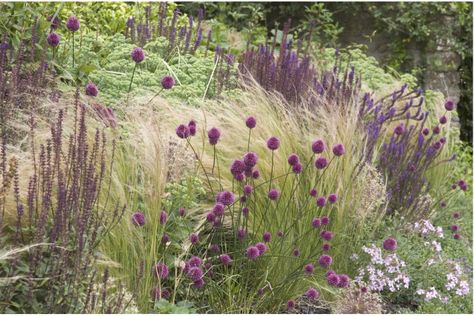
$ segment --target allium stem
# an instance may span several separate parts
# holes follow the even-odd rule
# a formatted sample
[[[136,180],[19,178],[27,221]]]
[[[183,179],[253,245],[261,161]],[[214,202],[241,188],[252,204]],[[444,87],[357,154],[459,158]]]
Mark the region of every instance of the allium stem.
[[[128,104],[130,91],[131,91],[132,82],[133,82],[135,71],[136,71],[137,63],[135,63],[135,65],[133,69],[131,78],[127,94],[127,106]]]
[[[216,149],[215,147],[217,146],[213,146],[213,161],[212,170],[212,174],[214,173],[214,169],[216,160]]]
[[[250,145],[251,131],[252,129],[249,128],[248,142],[247,147],[247,152],[251,151],[250,150]]]
[[[153,99],[157,97],[163,90],[163,88],[161,88],[148,102],[145,106],[147,106],[151,103]]]
[[[272,150],[271,168],[271,170],[269,184],[269,190],[271,190],[272,186],[273,168],[274,170],[274,150]]]
[[[203,170],[209,185],[212,195],[214,195],[214,190],[213,192],[212,184],[208,175],[208,174],[205,169],[201,159],[197,153],[189,140],[189,138],[186,138],[186,140],[188,144],[194,153],[200,165]]]
[[[75,40],[74,31],[72,34],[72,49],[73,47],[72,51],[73,67],[74,69],[75,65]]]

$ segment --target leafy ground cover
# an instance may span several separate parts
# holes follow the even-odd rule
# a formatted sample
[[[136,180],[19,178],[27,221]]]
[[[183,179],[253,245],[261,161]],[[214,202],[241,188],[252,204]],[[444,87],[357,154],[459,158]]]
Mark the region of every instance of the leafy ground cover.
[[[290,21],[270,39],[255,37],[247,45],[230,48],[229,42],[221,43],[200,9],[195,17],[181,14],[174,4],[138,5],[132,9],[122,3],[102,4],[107,10],[93,23],[86,13],[101,3],[84,8],[47,4],[35,6],[7,3],[0,49],[1,135],[0,234],[0,308],[1,312],[116,313],[306,313],[472,313],[472,148],[460,143],[455,104],[435,91],[421,91],[414,76],[384,72],[374,59],[355,49],[323,49],[311,34],[317,30],[312,22],[303,28],[308,33],[290,33]]]

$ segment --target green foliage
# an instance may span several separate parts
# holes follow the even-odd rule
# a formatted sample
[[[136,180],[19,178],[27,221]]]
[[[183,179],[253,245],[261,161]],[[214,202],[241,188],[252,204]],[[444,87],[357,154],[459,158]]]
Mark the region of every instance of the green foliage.
[[[164,299],[160,299],[160,300],[155,302],[154,306],[153,311],[159,314],[196,314],[196,309],[194,308],[192,303],[187,301],[181,301],[175,304],[173,304]]]

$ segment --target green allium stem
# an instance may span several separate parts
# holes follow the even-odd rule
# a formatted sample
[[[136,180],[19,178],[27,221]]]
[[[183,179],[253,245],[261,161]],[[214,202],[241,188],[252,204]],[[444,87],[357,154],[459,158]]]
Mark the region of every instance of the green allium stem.
[[[135,66],[134,66],[130,82],[127,94],[127,106],[128,104],[129,96],[131,89],[132,83],[134,78],[135,70],[136,72],[137,63],[135,63]]]

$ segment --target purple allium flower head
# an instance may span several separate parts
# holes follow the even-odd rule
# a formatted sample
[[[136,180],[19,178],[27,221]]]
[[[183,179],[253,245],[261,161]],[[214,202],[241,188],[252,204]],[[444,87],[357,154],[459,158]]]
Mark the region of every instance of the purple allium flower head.
[[[220,130],[214,127],[208,131],[208,135],[209,143],[212,145],[216,145],[221,135]]]
[[[333,271],[328,271],[333,273],[327,274],[326,275],[326,279],[329,285],[336,286],[340,283],[340,279],[338,275]]]
[[[259,288],[257,291],[257,296],[259,296],[259,297],[263,296],[264,292],[264,288]]]
[[[256,244],[255,247],[258,248],[259,252],[259,255],[263,255],[267,250],[267,246],[262,242],[260,242]]]
[[[457,184],[461,187],[461,186],[465,186],[466,184],[465,180],[459,180]]]
[[[313,228],[319,228],[321,226],[321,222],[320,218],[315,218],[312,220],[312,224]]]
[[[197,289],[200,289],[204,287],[205,283],[203,279],[201,277],[200,279],[194,280],[193,283],[193,287]]]
[[[327,277],[333,274],[336,274],[335,271],[331,270],[328,270],[325,274],[326,278]]]
[[[467,184],[460,186],[460,189],[463,191],[467,191]]]
[[[183,124],[180,124],[176,129],[176,133],[178,137],[184,139],[188,137],[189,137],[190,133],[189,127]]]
[[[201,268],[196,266],[190,268],[187,274],[193,281],[198,281],[196,280],[202,279],[203,275],[203,272]]]
[[[219,202],[226,206],[233,204],[235,200],[235,197],[233,193],[229,191],[222,191],[224,192],[220,192],[219,198],[218,202]]]
[[[329,241],[333,238],[333,233],[331,231],[327,231],[325,230],[321,232],[320,235],[324,240]]]
[[[209,251],[213,253],[218,253],[220,252],[220,248],[219,245],[215,244],[213,244],[209,247]]]
[[[327,216],[323,216],[321,219],[321,224],[324,225],[328,225],[330,221],[329,217]]]
[[[161,224],[165,224],[167,221],[168,215],[166,211],[162,210],[160,213],[160,222]]]
[[[292,169],[295,174],[300,174],[302,172],[303,168],[302,164],[298,162],[297,164],[296,162],[296,164],[292,166]]]
[[[445,201],[441,201],[440,203],[440,207],[445,208],[447,205]]]
[[[168,236],[165,232],[162,236],[161,241],[164,245],[165,244],[169,242],[170,240],[169,234]]]
[[[345,274],[342,274],[337,277],[339,277],[339,281],[337,285],[339,287],[344,288],[348,287],[350,282],[350,278]]]
[[[252,173],[252,178],[257,179],[260,177],[260,173],[259,170],[254,170]]]
[[[209,212],[206,217],[207,221],[213,223],[215,221],[216,217],[215,213],[213,212]]]
[[[184,208],[180,208],[178,212],[179,212],[179,216],[184,217],[186,214],[186,210]]]
[[[451,187],[452,190],[455,190],[457,188],[457,184],[452,184]]]
[[[317,190],[313,188],[313,189],[310,190],[310,196],[315,197],[317,196]]]
[[[145,216],[142,212],[136,211],[132,216],[132,223],[137,226],[144,226],[145,224]]]
[[[444,125],[445,124],[447,123],[447,117],[443,115],[443,117],[442,115],[439,119],[439,123]]]
[[[306,292],[306,296],[310,299],[313,300],[318,299],[320,295],[318,291],[317,290],[313,288],[309,288]]]
[[[279,196],[279,191],[276,189],[271,189],[268,193],[268,198],[273,201],[277,200]]]
[[[249,152],[244,155],[243,161],[245,165],[245,166],[249,167],[253,167],[257,164],[258,158],[257,154],[253,152]]]
[[[239,240],[243,240],[245,237],[247,233],[245,229],[243,228],[239,228],[237,232],[237,237]]]
[[[423,128],[422,133],[423,135],[427,136],[429,133],[429,129],[427,128]]]
[[[244,193],[244,194],[249,195],[252,193],[253,189],[253,187],[252,186],[247,184],[248,185],[245,185],[243,189]]]
[[[460,213],[458,212],[454,212],[453,215],[454,220],[455,219],[459,219],[460,217]]]
[[[243,161],[239,160],[234,160],[230,168],[231,173],[235,176],[234,177],[239,174],[242,174],[245,170],[245,165]]]
[[[433,127],[432,131],[434,132],[432,133],[436,135],[440,133],[440,127],[439,126],[434,126],[436,127]]]
[[[78,19],[74,16],[70,16],[67,21],[66,23],[66,27],[67,27],[69,31],[74,32],[76,32],[80,27],[80,23]]]
[[[460,234],[457,233],[453,235],[453,238],[457,240],[459,240],[461,238]]]
[[[439,141],[441,144],[445,144],[446,142],[446,138],[445,137],[441,137],[439,140]]]
[[[151,290],[151,296],[153,300],[160,300],[161,298],[168,299],[169,299],[171,295],[168,289],[161,289],[158,287],[156,287]]]
[[[244,174],[247,178],[251,178],[253,173],[253,169],[252,167],[248,167],[248,165],[245,169]]]
[[[331,193],[330,195],[329,193],[328,200],[331,204],[334,204],[337,200],[337,195],[335,193]]]
[[[323,268],[327,268],[328,267],[332,264],[332,257],[328,255],[324,254],[325,255],[321,255],[319,259],[319,263]]]
[[[279,147],[280,146],[280,142],[278,138],[274,137],[270,137],[267,141],[267,147],[271,150],[277,150]]]
[[[254,260],[260,255],[260,252],[258,248],[254,246],[249,246],[246,250],[246,255],[249,259]]]
[[[393,251],[397,249],[397,243],[396,239],[390,237],[386,239],[385,239],[383,243],[383,247],[384,249],[389,251]]]
[[[190,242],[194,245],[198,243],[199,242],[199,238],[197,234],[195,233],[191,233],[189,237]]]
[[[318,197],[316,201],[317,205],[317,206],[322,207],[324,207],[326,205],[326,201],[325,197],[319,197],[319,199]]]
[[[437,150],[438,150],[440,149],[442,145],[441,142],[437,141],[433,144],[433,148]]]
[[[457,225],[451,225],[450,229],[451,229],[452,232],[458,232],[459,230],[459,226]]]
[[[301,255],[300,250],[296,248],[296,249],[293,250],[292,255],[296,257],[299,257]]]
[[[315,163],[315,167],[318,169],[324,169],[327,165],[328,163],[326,158],[324,157],[318,157],[320,158],[316,159]]]
[[[345,151],[345,149],[343,145],[344,144],[337,144],[333,146],[333,154],[336,156],[340,156],[344,155]]]
[[[277,234],[278,237],[283,237],[284,235],[283,231],[278,231]]]
[[[244,207],[243,209],[242,207],[242,213],[244,216],[248,216],[249,212],[249,208],[248,207]]]
[[[174,78],[168,74],[161,79],[161,84],[162,88],[166,90],[170,89],[174,86],[175,82]]]
[[[246,126],[250,129],[252,129],[256,127],[256,118],[252,116],[249,116],[246,120]]]
[[[47,37],[47,41],[50,46],[55,47],[59,45],[60,41],[60,36],[56,33],[53,32],[49,33]]]
[[[298,162],[299,164],[299,159],[298,155],[293,153],[289,155],[288,160],[289,165],[293,166],[297,164]]]
[[[394,133],[397,135],[401,135],[405,132],[405,128],[403,124],[400,124],[395,128]]]
[[[325,145],[323,141],[321,140],[315,140],[312,144],[312,151],[317,154],[322,153],[325,149]]]
[[[447,111],[451,111],[454,110],[455,106],[454,102],[450,100],[449,100],[447,101],[446,101],[444,106]]]
[[[330,251],[331,247],[331,245],[326,243],[325,242],[322,246],[322,250],[325,252],[326,252]]]
[[[270,232],[265,232],[263,235],[263,241],[267,243],[269,243],[271,241],[271,237],[272,237]]]
[[[197,125],[196,121],[194,120],[190,120],[188,124],[188,127],[195,126]]]
[[[138,63],[142,62],[145,58],[145,56],[144,52],[141,48],[137,47],[133,49],[131,53],[131,57],[134,62]]]
[[[221,216],[223,215],[225,210],[225,206],[221,203],[219,202],[215,204],[213,208],[213,213],[217,216]]]
[[[288,310],[292,310],[295,306],[295,301],[293,300],[288,300],[287,304],[287,308]]]
[[[86,95],[96,97],[98,93],[98,89],[96,85],[94,83],[90,82],[86,85],[85,89]]]
[[[190,267],[200,267],[202,264],[202,259],[200,257],[196,256],[192,256],[189,260],[188,263]]]
[[[312,274],[314,271],[314,266],[311,264],[306,264],[304,267],[304,272],[307,274]]]
[[[158,277],[163,280],[167,278],[169,274],[169,270],[166,264],[160,262],[155,264],[153,270],[156,277]]]
[[[220,261],[223,265],[229,265],[231,262],[232,261],[230,256],[228,254],[224,254],[219,257]]]
[[[243,204],[246,203],[247,199],[247,196],[243,195],[245,196],[241,196],[240,198],[240,202]]]
[[[61,22],[59,18],[57,16],[53,18],[52,14],[51,16],[48,16],[47,21],[51,22],[51,29],[57,29],[59,26]]]

